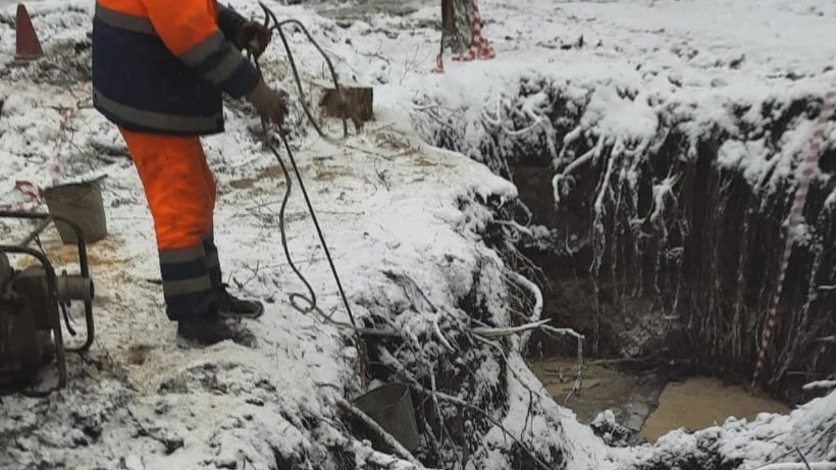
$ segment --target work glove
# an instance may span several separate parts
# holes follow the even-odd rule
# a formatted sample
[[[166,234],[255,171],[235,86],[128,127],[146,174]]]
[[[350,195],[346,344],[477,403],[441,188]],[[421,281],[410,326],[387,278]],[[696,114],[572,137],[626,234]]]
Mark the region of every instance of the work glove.
[[[256,58],[260,57],[270,42],[272,37],[272,33],[270,29],[259,23],[254,21],[246,21],[237,29],[233,42],[238,49],[242,50],[246,49],[253,53]]]
[[[284,119],[286,112],[286,106],[284,100],[281,95],[267,86],[262,79],[258,84],[254,90],[245,96],[248,101],[256,108],[262,119],[276,123],[280,127],[284,126]]]

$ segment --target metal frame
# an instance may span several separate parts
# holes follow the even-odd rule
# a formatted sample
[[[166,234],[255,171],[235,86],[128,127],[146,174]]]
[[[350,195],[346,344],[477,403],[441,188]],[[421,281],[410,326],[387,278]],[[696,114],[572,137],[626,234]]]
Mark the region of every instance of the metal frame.
[[[32,231],[17,245],[0,245],[0,252],[28,255],[37,259],[45,270],[47,281],[47,292],[49,308],[48,317],[54,334],[59,380],[56,390],[64,387],[67,381],[66,352],[83,352],[89,349],[94,341],[95,330],[92,311],[92,299],[85,301],[85,319],[87,334],[84,344],[76,348],[65,348],[61,329],[58,294],[55,270],[51,263],[44,254],[27,246],[33,241],[45,230],[57,220],[70,226],[76,235],[77,243],[78,260],[81,275],[86,278],[90,277],[86,243],[82,230],[78,224],[64,217],[45,213],[17,211],[0,211],[0,218],[40,220],[36,228]]]

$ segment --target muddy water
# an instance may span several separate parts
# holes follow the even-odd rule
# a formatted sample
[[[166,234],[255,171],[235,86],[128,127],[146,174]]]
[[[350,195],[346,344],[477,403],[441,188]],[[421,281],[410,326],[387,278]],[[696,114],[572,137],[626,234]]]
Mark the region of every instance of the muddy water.
[[[647,417],[653,410],[664,387],[664,382],[654,374],[632,375],[620,372],[606,363],[589,362],[585,364],[582,376],[582,389],[579,396],[573,396],[566,400],[572,389],[577,373],[576,363],[569,359],[554,358],[533,362],[532,367],[534,372],[543,383],[550,394],[560,404],[574,411],[580,422],[589,423],[601,412],[609,409],[613,412],[618,423],[636,432],[640,431]]]
[[[752,420],[760,413],[788,413],[789,407],[764,397],[752,396],[741,386],[728,386],[713,378],[701,377],[692,377],[680,383],[672,383],[667,385],[660,397],[658,409],[649,416],[642,430],[642,436],[649,441],[653,442],[660,437],[670,431],[682,427],[692,431],[716,425],[720,425],[729,417]]]
[[[570,360],[559,358],[536,360],[532,365],[534,371],[557,402],[573,410],[580,422],[589,423],[601,412],[609,409],[614,413],[618,423],[638,433],[641,438],[652,442],[671,431],[681,428],[693,431],[720,424],[730,417],[753,419],[761,412],[776,413],[785,413],[789,411],[787,406],[769,399],[750,395],[742,386],[727,386],[718,380],[705,377],[694,377],[681,382],[667,383],[655,374],[634,375],[618,371],[611,362],[590,362],[585,365],[582,376],[583,388],[580,396],[567,399],[578,371],[576,365]]]

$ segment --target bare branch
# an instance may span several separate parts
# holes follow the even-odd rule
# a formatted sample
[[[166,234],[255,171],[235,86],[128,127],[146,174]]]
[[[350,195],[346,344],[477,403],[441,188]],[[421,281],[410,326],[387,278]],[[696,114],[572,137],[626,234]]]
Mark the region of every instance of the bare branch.
[[[802,388],[803,390],[808,391],[816,389],[827,389],[836,388],[836,380],[824,380],[820,381],[816,381],[806,384]]]
[[[550,318],[533,323],[512,327],[495,328],[481,327],[473,328],[472,331],[474,334],[489,338],[513,335],[514,334],[544,327],[546,323],[551,322]]]
[[[550,467],[541,460],[522,442],[504,426],[486,412],[477,407],[470,404],[458,398],[440,392],[436,392],[437,397],[441,399],[469,409],[478,413],[502,431],[523,449],[538,466],[544,470],[550,470]],[[426,394],[431,392],[418,385],[412,385],[419,391]],[[816,470],[832,470],[830,468],[826,469],[813,469]],[[835,466],[833,470],[836,470]]]
[[[457,351],[455,349],[449,342],[443,334],[438,324],[439,319],[440,315],[438,313],[433,320],[433,325],[435,333],[441,343],[446,347],[448,351],[453,352]]]
[[[580,340],[585,339],[585,336],[578,333],[570,328],[557,328],[546,325],[540,327],[545,331],[552,332],[550,333],[561,335],[567,335],[572,336]]]
[[[796,451],[799,455],[802,461],[806,466],[807,470],[811,470],[810,465],[806,458],[799,448],[797,446],[795,449]]]
[[[493,220],[492,223],[509,227],[519,232],[527,235],[532,237],[534,236],[530,229],[521,225],[515,221],[511,220]]]

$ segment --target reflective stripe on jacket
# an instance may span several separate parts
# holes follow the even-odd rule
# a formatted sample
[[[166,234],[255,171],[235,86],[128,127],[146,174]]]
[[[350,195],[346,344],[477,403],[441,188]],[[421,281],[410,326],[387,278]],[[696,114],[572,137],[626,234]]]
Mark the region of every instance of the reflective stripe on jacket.
[[[97,0],[93,29],[93,89],[95,107],[111,121],[129,130],[175,135],[206,135],[224,131],[222,92],[237,99],[252,91],[258,83],[258,73],[230,41],[244,19],[232,10],[218,5],[215,0]]]

